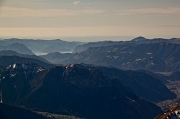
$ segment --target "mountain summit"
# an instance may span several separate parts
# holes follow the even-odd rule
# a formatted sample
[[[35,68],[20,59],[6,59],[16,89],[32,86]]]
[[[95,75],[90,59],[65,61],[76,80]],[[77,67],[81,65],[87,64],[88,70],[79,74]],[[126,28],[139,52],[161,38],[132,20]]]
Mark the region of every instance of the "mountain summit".
[[[145,41],[149,40],[141,36],[138,37],[131,40],[131,41],[142,42],[140,41]]]

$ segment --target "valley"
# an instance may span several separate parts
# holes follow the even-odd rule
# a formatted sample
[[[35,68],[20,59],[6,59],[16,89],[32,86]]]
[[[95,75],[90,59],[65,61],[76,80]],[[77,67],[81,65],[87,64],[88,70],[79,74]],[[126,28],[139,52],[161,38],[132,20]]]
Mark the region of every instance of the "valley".
[[[170,90],[177,95],[177,98],[172,100],[167,100],[157,103],[157,105],[161,107],[163,110],[167,110],[169,107],[176,106],[180,105],[180,89],[179,84],[180,86],[180,81],[169,81],[166,85],[168,88]]]

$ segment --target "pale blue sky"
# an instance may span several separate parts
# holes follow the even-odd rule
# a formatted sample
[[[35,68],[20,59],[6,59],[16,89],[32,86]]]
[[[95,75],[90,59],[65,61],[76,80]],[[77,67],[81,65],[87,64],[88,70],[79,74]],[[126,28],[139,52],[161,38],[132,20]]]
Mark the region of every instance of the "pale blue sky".
[[[176,37],[180,37],[180,0],[108,0],[66,0],[0,0],[0,37],[8,37],[31,38],[53,38],[68,39],[80,37],[97,37],[97,38],[101,37],[110,39],[115,37],[117,38],[113,40],[118,40],[118,38],[125,38],[123,37],[132,38],[138,36],[144,36],[149,38],[162,37],[167,38]]]

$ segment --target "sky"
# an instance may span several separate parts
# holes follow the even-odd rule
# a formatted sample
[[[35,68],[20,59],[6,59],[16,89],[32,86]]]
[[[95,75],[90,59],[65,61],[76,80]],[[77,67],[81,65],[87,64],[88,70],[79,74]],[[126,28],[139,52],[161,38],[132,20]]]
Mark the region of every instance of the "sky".
[[[180,0],[0,0],[0,38],[34,38],[53,39],[78,40],[82,41],[93,40],[129,40],[134,37],[143,36],[147,38],[171,38],[173,37],[180,38]]]

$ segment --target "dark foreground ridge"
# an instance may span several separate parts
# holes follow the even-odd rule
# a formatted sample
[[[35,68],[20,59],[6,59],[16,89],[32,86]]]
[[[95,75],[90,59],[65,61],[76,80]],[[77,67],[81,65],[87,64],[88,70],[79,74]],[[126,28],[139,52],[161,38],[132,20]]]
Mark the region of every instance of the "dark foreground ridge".
[[[111,78],[116,78],[126,86],[132,89],[136,94],[145,99],[153,102],[157,102],[166,100],[171,99],[175,99],[176,97],[176,95],[167,88],[159,79],[159,77],[154,76],[153,73],[142,70],[136,71],[126,70],[128,71],[121,70],[116,68],[104,67],[98,67],[101,71]]]
[[[15,107],[3,104],[0,104],[0,119],[49,119],[47,118],[46,118],[30,110],[18,107]]]
[[[103,72],[96,68],[92,68],[77,64],[68,65],[62,66],[58,66],[48,69],[41,69],[38,65],[30,64],[18,64],[14,65],[11,65],[1,72],[0,80],[2,78],[2,89],[3,103],[20,106],[23,105],[24,107],[39,110],[66,114],[73,115],[80,117],[84,117],[90,119],[152,119],[157,115],[162,112],[160,108],[154,104],[138,97],[132,90],[125,86],[117,79],[112,79],[106,76]]]

